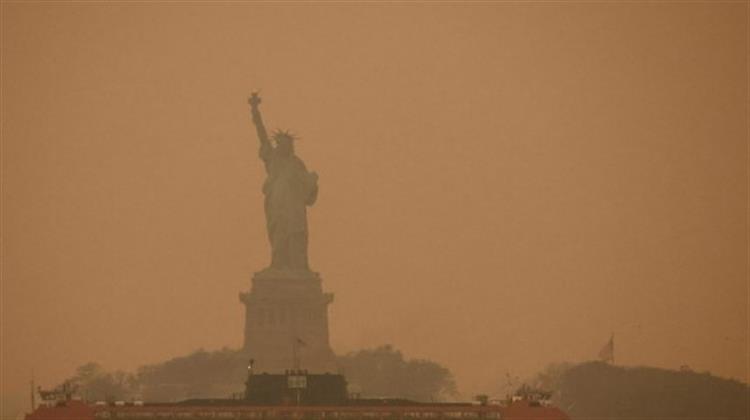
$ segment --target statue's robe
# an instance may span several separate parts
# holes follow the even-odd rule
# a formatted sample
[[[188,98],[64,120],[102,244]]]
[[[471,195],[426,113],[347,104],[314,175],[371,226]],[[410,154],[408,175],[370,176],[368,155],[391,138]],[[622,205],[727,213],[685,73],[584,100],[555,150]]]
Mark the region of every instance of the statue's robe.
[[[280,269],[309,270],[307,251],[308,233],[306,210],[306,206],[313,205],[317,197],[318,188],[316,179],[307,170],[302,160],[294,154],[284,155],[269,145],[261,146],[259,155],[265,164],[267,175],[263,188],[265,199],[264,203],[268,234],[272,250],[272,257],[271,268]]]

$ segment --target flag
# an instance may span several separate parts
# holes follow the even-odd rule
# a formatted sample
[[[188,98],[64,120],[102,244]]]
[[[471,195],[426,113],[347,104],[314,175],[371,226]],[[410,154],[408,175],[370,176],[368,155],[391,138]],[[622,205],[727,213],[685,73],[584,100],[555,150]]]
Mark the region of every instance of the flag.
[[[609,340],[607,344],[600,350],[598,356],[600,360],[606,363],[614,363],[614,349],[613,334]]]

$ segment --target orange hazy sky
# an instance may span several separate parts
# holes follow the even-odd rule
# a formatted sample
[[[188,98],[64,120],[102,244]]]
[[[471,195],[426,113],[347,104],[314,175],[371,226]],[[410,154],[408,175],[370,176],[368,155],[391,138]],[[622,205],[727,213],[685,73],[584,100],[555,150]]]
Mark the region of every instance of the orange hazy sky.
[[[614,331],[618,364],[692,369],[748,380],[748,6],[746,2],[664,3],[328,3],[306,4],[163,2],[104,3],[2,2],[2,401],[6,417],[26,407],[32,368],[39,384],[52,386],[87,361],[98,361],[109,369],[131,369],[203,348],[240,347],[244,314],[237,293],[249,288],[251,275],[269,263],[261,189],[264,174],[246,100],[250,90],[261,89],[267,126],[288,128],[302,136],[296,151],[320,177],[320,197],[309,213],[311,264],[337,298],[330,308],[332,346],[340,353],[391,342],[409,357],[430,358],[451,368],[463,393],[495,390],[506,374],[529,375],[551,362],[591,360]]]

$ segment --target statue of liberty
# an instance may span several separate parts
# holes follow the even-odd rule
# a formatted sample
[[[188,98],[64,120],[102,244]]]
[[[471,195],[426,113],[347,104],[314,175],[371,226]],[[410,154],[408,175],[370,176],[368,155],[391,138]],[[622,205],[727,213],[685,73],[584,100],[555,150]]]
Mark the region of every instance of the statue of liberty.
[[[295,155],[294,148],[295,137],[287,131],[276,130],[270,139],[262,120],[259,108],[262,99],[254,92],[249,99],[253,120],[260,143],[259,156],[264,163],[267,175],[262,190],[265,197],[264,205],[269,242],[271,246],[271,260],[270,269],[288,271],[309,272],[307,248],[308,244],[308,233],[306,207],[313,205],[316,200],[318,191],[318,175],[314,172],[309,172],[301,159]]]

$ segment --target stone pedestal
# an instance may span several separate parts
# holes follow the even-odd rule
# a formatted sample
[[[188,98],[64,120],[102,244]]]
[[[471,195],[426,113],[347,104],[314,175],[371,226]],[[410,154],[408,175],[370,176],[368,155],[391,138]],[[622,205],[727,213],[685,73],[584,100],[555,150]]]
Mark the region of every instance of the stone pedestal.
[[[321,279],[317,273],[306,271],[269,270],[257,273],[253,276],[251,290],[240,294],[240,301],[246,306],[244,349],[255,361],[254,371],[259,372],[278,373],[298,367],[315,373],[336,372],[335,357],[329,345],[328,317],[327,308],[333,300],[333,294],[322,292]],[[295,359],[299,365],[295,367]]]

